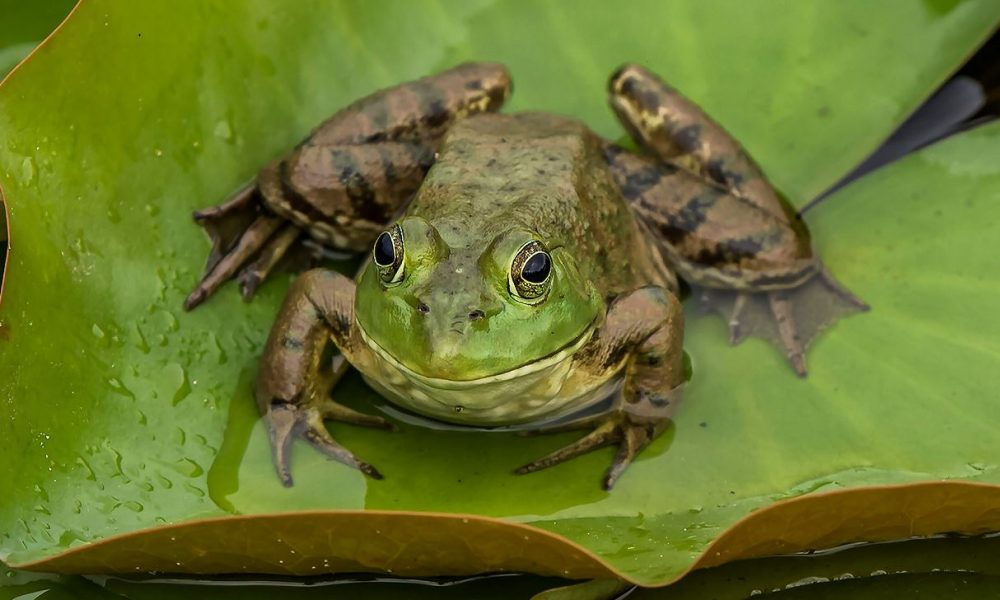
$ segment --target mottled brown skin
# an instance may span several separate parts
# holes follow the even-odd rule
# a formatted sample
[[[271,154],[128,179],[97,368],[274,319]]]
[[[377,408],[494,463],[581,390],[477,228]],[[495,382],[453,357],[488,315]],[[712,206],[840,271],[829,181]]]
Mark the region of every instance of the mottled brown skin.
[[[216,242],[204,277],[186,304],[191,309],[238,272],[247,297],[305,233],[318,243],[340,250],[363,251],[399,214],[426,219],[459,264],[482,250],[466,246],[471,222],[476,236],[488,241],[515,227],[535,231],[549,244],[581,257],[580,274],[598,288],[603,303],[592,331],[572,357],[568,388],[583,391],[615,378],[623,380],[623,394],[612,412],[566,425],[593,429],[579,441],[518,469],[519,474],[538,470],[611,443],[619,450],[603,481],[608,490],[639,452],[664,430],[677,404],[683,379],[682,316],[674,272],[703,290],[702,296],[727,305],[733,342],[748,331],[780,340],[797,372],[804,375],[804,347],[817,330],[838,316],[865,306],[834,282],[811,251],[806,227],[773,190],[738,144],[696,107],[639,66],[625,66],[610,78],[611,106],[647,155],[633,154],[600,139],[575,120],[545,114],[473,115],[497,110],[510,91],[510,78],[501,65],[467,64],[438,75],[378,92],[336,113],[290,155],[264,168],[255,183],[225,204],[196,214]],[[333,401],[328,392],[348,362],[377,384],[384,362],[363,337],[355,312],[355,282],[331,271],[313,270],[302,275],[292,286],[267,342],[257,383],[257,401],[270,426],[278,473],[289,486],[288,447],[297,434],[331,457],[379,478],[379,472],[336,443],[322,424],[327,419],[391,429],[386,420],[356,412]],[[464,296],[486,298],[485,292],[469,288],[469,276],[435,279],[432,291],[464,310],[458,335],[493,318],[489,309],[466,310]],[[797,319],[796,293],[807,288],[840,301],[819,318]],[[323,349],[331,339],[343,355],[332,371],[322,363]],[[767,327],[752,325],[761,320],[758,298],[765,298]],[[417,290],[413,296],[414,311],[427,313]],[[803,337],[795,321],[809,322]],[[525,364],[544,358],[525,356]]]
[[[805,349],[818,332],[843,315],[869,307],[837,283],[813,254],[804,222],[778,195],[753,160],[728,133],[695,105],[641,66],[627,65],[613,74],[609,83],[610,104],[635,141],[654,158],[632,155],[610,147],[609,160],[621,189],[640,217],[661,235],[667,260],[697,290],[705,308],[718,311],[729,318],[730,340],[735,345],[749,333],[767,338],[783,347],[797,374],[806,376]],[[807,314],[796,313],[791,298],[795,289],[817,291],[835,298]],[[771,314],[752,314],[749,294],[763,292]]]

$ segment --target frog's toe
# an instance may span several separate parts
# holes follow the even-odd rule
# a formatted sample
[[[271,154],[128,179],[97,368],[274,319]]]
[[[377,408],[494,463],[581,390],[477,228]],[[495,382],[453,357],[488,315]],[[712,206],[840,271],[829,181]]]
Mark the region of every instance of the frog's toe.
[[[300,435],[315,448],[329,457],[341,463],[354,468],[375,479],[383,479],[382,474],[371,464],[359,459],[350,451],[335,441],[324,425],[322,413],[316,408],[301,409],[287,403],[274,403],[269,407],[265,417],[273,450],[273,458],[277,473],[284,486],[291,487],[293,483],[290,466],[290,454],[292,443],[296,435]]]
[[[273,458],[279,478],[285,487],[291,487],[293,483],[289,463],[289,453],[298,422],[297,411],[289,406],[282,404],[269,406],[265,419],[268,425],[269,435],[273,451]]]
[[[383,479],[383,475],[371,464],[359,459],[350,451],[335,441],[320,420],[318,424],[310,423],[303,432],[303,437],[315,448],[332,459],[343,464],[354,468],[374,479]]]
[[[779,339],[794,370],[799,377],[805,377],[807,373],[805,362],[805,351],[796,322],[792,305],[786,293],[782,291],[768,293],[768,301],[776,324]]]
[[[286,223],[273,237],[268,240],[254,261],[242,269],[238,276],[241,294],[245,300],[249,300],[254,294],[259,285],[265,280],[286,255],[292,246],[300,236],[302,230],[290,223]]]
[[[210,265],[197,286],[188,297],[184,304],[185,310],[190,310],[198,305],[229,279],[253,256],[264,246],[284,221],[279,217],[267,215],[262,215],[253,221],[231,249],[216,262],[209,261]]]
[[[346,406],[335,402],[331,400],[327,400],[320,407],[320,411],[323,418],[361,426],[382,429],[395,432],[399,429],[395,424],[382,417],[368,414],[357,411]]]
[[[859,311],[864,312],[870,311],[870,306],[851,292],[837,281],[826,268],[822,268],[819,273],[819,279],[825,286],[839,298],[852,306]]]
[[[651,424],[642,425],[634,424],[627,424],[622,428],[619,448],[614,460],[607,471],[603,480],[603,488],[610,491],[620,477],[639,454],[656,436],[655,426]]]
[[[751,336],[768,340],[784,353],[796,374],[806,376],[806,351],[810,344],[823,330],[849,315],[869,310],[868,305],[840,285],[824,268],[814,276],[792,288],[770,291],[737,290],[702,287],[692,283],[701,311],[714,312],[727,319],[730,344],[737,344]]]
[[[541,470],[614,443],[618,438],[618,425],[613,421],[606,421],[582,438],[539,459],[521,466],[515,470],[515,474],[526,474]]]
[[[620,477],[643,449],[656,437],[660,421],[651,421],[647,423],[634,423],[620,415],[607,417],[599,426],[582,438],[537,460],[522,466],[515,470],[515,474],[526,474],[547,468],[609,445],[618,444],[618,450],[611,465],[603,477],[602,486],[605,490],[611,490]]]

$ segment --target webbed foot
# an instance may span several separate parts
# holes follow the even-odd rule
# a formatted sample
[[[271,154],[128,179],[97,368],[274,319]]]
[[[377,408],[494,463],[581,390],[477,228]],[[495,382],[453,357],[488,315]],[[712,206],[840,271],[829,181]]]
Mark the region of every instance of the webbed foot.
[[[392,431],[398,430],[395,425],[381,417],[361,413],[328,399],[317,407],[300,407],[290,403],[276,402],[270,405],[264,417],[269,430],[276,470],[284,486],[289,487],[293,485],[289,462],[291,445],[296,436],[301,436],[315,448],[332,459],[359,470],[366,475],[375,479],[383,479],[382,475],[373,465],[358,458],[334,439],[325,426],[324,421],[328,419],[369,427],[384,429]]]
[[[750,335],[769,340],[784,351],[795,372],[801,377],[807,376],[805,353],[808,346],[822,330],[848,315],[869,310],[869,306],[837,282],[826,269],[821,269],[817,274],[799,286],[791,289],[755,293],[746,291],[697,288],[700,308],[705,312],[715,312],[728,319],[730,345],[737,345]]]
[[[640,452],[654,440],[669,424],[669,419],[647,419],[636,421],[623,411],[618,411],[608,414],[600,415],[543,431],[547,433],[572,430],[594,427],[591,431],[578,440],[539,459],[515,469],[515,474],[527,474],[547,468],[609,445],[618,444],[618,450],[612,463],[602,479],[602,487],[606,490],[611,490],[620,477]]]

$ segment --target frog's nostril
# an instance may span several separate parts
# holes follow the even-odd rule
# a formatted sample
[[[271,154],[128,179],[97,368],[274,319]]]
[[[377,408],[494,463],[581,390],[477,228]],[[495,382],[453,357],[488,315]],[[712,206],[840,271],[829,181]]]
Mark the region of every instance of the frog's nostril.
[[[429,307],[426,303],[422,302],[420,302],[417,307],[418,311],[423,314],[426,314],[430,312],[430,308]]]
[[[470,312],[468,316],[470,321],[476,321],[481,319],[485,317],[484,310],[477,309]]]

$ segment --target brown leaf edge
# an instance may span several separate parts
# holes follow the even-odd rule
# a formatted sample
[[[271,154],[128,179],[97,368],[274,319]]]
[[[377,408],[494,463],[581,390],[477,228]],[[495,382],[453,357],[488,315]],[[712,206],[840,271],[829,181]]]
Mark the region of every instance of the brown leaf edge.
[[[83,545],[44,559],[9,566],[20,569],[77,574],[144,572],[199,574],[250,573],[296,576],[354,572],[376,572],[404,576],[452,576],[494,572],[526,572],[575,579],[614,578],[649,587],[667,586],[693,570],[742,559],[837,547],[846,543],[885,541],[950,533],[973,535],[1000,531],[1000,485],[947,480],[836,490],[782,500],[749,514],[722,533],[684,572],[669,580],[646,580],[623,573],[590,551],[565,538],[530,525],[475,515],[392,511],[317,511],[211,518],[139,530]]]

